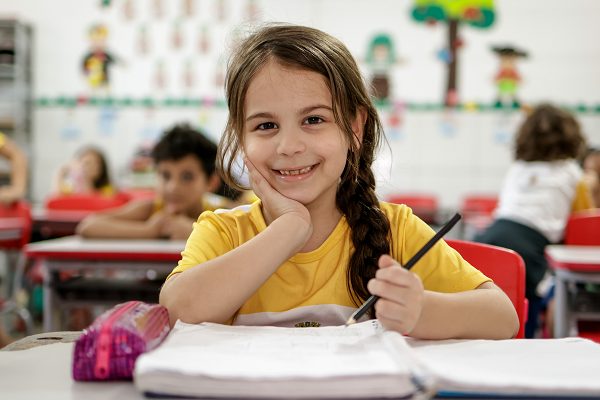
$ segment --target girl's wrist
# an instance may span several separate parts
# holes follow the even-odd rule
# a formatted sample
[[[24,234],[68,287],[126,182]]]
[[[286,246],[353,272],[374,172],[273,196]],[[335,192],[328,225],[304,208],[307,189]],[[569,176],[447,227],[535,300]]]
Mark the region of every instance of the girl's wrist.
[[[281,238],[283,239],[288,243],[297,245],[294,248],[294,253],[298,251],[307,241],[312,233],[312,225],[304,218],[298,215],[292,214],[283,214],[268,226],[274,229],[279,229],[283,230]]]

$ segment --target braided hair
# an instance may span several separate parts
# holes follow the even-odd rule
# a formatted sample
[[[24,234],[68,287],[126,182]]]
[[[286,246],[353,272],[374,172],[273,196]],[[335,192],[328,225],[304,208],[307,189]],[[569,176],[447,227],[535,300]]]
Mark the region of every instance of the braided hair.
[[[375,108],[369,96],[357,64],[345,45],[335,38],[319,30],[307,27],[284,24],[276,24],[263,27],[238,44],[228,64],[225,86],[229,117],[219,145],[218,163],[228,184],[240,187],[233,176],[234,165],[243,147],[244,103],[247,90],[255,74],[272,59],[283,65],[319,73],[324,77],[333,98],[332,107],[335,121],[345,135],[349,148],[345,167],[341,176],[336,196],[336,206],[345,217],[350,227],[354,251],[350,259],[347,271],[348,291],[353,302],[358,305],[368,297],[367,282],[376,274],[378,257],[390,251],[390,223],[380,208],[375,192],[375,180],[371,167],[382,136],[382,127]],[[359,111],[366,114],[362,143],[351,128]]]

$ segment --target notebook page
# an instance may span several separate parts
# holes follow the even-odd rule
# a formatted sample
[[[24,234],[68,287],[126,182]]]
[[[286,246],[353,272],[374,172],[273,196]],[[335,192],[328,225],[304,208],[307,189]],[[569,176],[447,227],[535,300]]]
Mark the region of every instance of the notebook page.
[[[174,329],[164,343],[156,349],[139,357],[136,363],[134,378],[137,389],[146,393],[202,397],[241,398],[245,397],[276,398],[334,398],[401,397],[408,396],[421,389],[419,385],[415,385],[408,359],[402,356],[407,349],[403,337],[395,332],[384,332],[376,321],[368,321],[347,327],[294,328],[231,326],[212,324],[189,325],[178,321]]]
[[[381,327],[372,320],[346,327],[290,328],[231,326],[212,324],[191,325],[178,321],[173,331],[162,345],[154,351],[141,358],[136,368],[142,371],[159,370],[223,378],[266,379],[282,379],[297,376],[316,378],[329,378],[337,376],[347,376],[387,374],[409,374],[408,366],[396,361],[380,342]],[[401,335],[395,335],[402,341]]]
[[[578,338],[558,339],[464,340],[449,340],[437,342],[410,340],[409,343],[419,359],[424,363],[431,373],[439,378],[442,389],[450,391],[479,392],[511,394],[588,395],[600,393],[600,345],[589,340]]]

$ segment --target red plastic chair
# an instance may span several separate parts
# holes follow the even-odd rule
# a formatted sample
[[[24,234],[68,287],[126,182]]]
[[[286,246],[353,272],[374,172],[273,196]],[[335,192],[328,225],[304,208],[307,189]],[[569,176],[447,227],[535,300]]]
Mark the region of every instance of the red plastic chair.
[[[593,210],[578,212],[571,215],[567,223],[565,231],[565,244],[572,245],[600,245],[600,209],[593,209]]]
[[[5,278],[7,281],[4,286],[7,293],[7,299],[0,298],[0,315],[5,314],[14,314],[20,317],[24,324],[26,334],[30,334],[32,329],[32,322],[31,317],[27,309],[20,306],[16,301],[12,300],[17,289],[20,276],[18,273],[19,265],[24,259],[21,249],[28,243],[31,237],[32,227],[32,218],[30,204],[22,199],[9,205],[0,204],[0,251],[6,252],[9,272]]]
[[[6,236],[0,234],[0,249],[7,250],[20,250],[23,246],[29,242],[31,236],[32,226],[32,218],[30,206],[28,202],[21,200],[8,205],[0,204],[0,220],[3,222],[0,225],[0,230],[10,230],[17,235],[10,234]]]
[[[484,195],[486,194],[470,194],[465,196],[462,200],[461,209],[461,213],[465,216],[472,214],[476,214],[491,215],[496,208],[498,203],[498,196],[494,194]]]
[[[418,194],[415,193],[411,194],[392,194],[387,196],[385,200],[390,203],[400,204],[404,204],[411,208],[414,214],[420,218],[425,222],[429,224],[435,223],[438,210],[438,200],[435,195],[427,194]]]
[[[97,211],[122,206],[131,200],[131,196],[123,192],[110,196],[95,194],[74,194],[54,196],[47,199],[45,205],[46,209],[51,210],[85,211]]]
[[[583,211],[572,214],[569,219],[565,231],[564,242],[568,245],[595,246],[600,246],[600,209],[592,209],[594,210]],[[600,321],[577,320],[578,336],[593,340],[600,343]]]
[[[524,327],[527,320],[527,310],[528,304],[525,295],[525,267],[524,262],[520,255],[512,250],[496,246],[473,242],[458,240],[445,240],[449,245],[461,254],[463,258],[493,280],[495,284],[505,292],[513,304],[517,313],[520,325],[516,338],[524,338]]]

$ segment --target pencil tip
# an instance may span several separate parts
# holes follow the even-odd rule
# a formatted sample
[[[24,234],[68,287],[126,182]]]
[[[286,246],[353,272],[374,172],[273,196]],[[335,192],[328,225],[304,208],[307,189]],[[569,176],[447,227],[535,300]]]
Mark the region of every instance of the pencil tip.
[[[356,323],[356,320],[352,317],[351,317],[346,321],[345,325],[346,327],[348,326]]]

